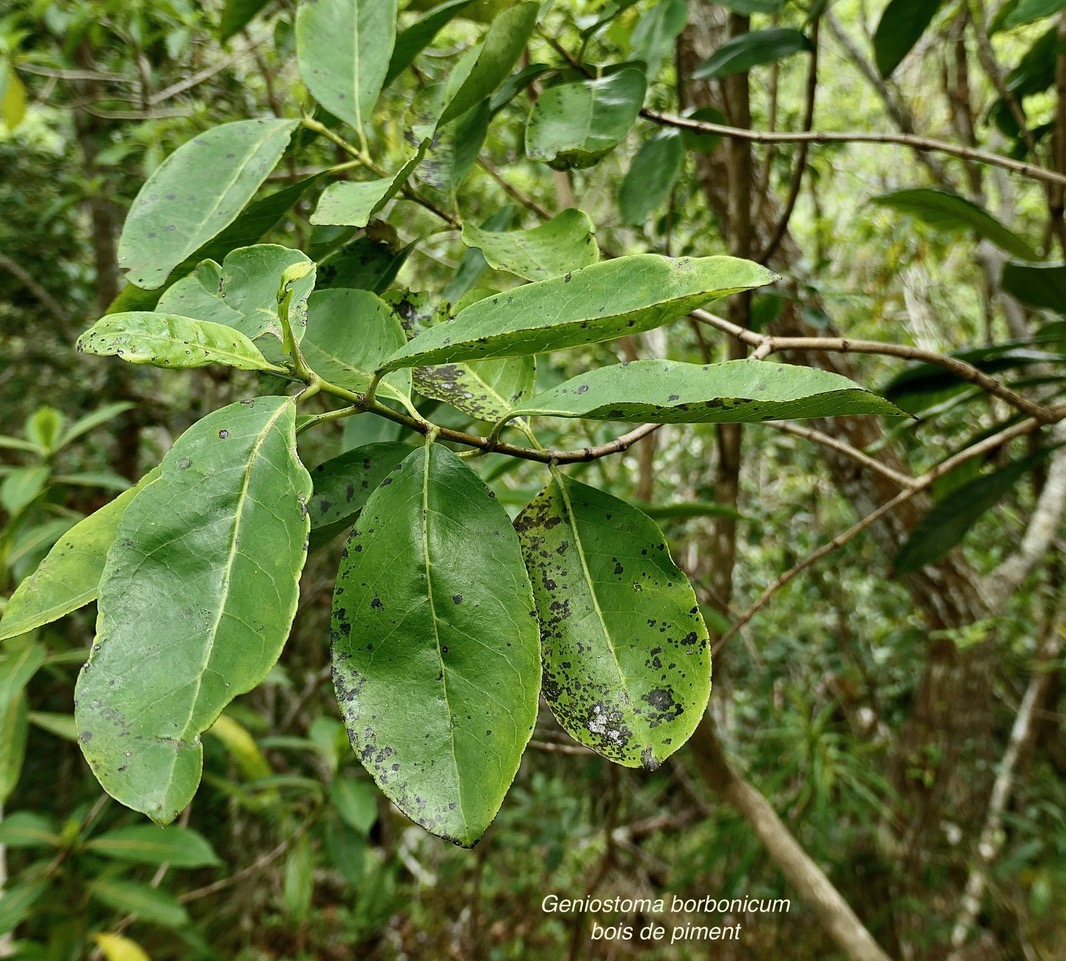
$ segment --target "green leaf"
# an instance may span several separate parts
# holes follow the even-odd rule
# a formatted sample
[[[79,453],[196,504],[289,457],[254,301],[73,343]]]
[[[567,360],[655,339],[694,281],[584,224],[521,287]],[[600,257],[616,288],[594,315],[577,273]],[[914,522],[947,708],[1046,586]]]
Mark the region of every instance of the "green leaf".
[[[352,525],[374,490],[414,449],[409,445],[395,442],[372,443],[349,451],[319,465],[310,472],[314,491],[308,506],[311,522],[311,546],[316,547]]]
[[[121,401],[107,404],[75,421],[61,436],[57,443],[57,449],[61,449],[67,446],[74,440],[136,406],[133,402]]]
[[[219,740],[233,759],[241,774],[248,780],[253,781],[270,777],[272,770],[251,733],[241,724],[224,712],[206,732]]]
[[[150,312],[131,312],[105,316],[79,338],[76,345],[79,351],[98,356],[117,356],[130,363],[173,368],[193,368],[219,364],[246,370],[274,371],[283,373],[284,369],[268,362],[262,353],[246,335],[226,325],[175,315]]]
[[[10,599],[0,622],[0,641],[15,637],[62,617],[95,599],[107,551],[113,541],[119,521],[132,500],[159,476],[159,469],[155,468],[143,477],[136,487],[126,491],[102,508],[78,523],[62,536],[33,574],[22,581]]]
[[[509,74],[524,50],[535,25],[540,2],[519,2],[511,5],[493,20],[475,58],[471,60],[465,76],[458,75],[449,79],[449,93],[454,90],[438,122],[441,126],[460,116],[488,97]]]
[[[462,241],[466,246],[480,249],[488,263],[495,269],[508,271],[526,280],[544,280],[598,262],[599,251],[595,241],[595,227],[587,214],[575,207],[562,211],[546,223],[528,230],[490,231],[466,222],[462,230]]]
[[[47,879],[16,884],[6,889],[3,896],[0,900],[0,937],[8,934],[14,930],[29,913],[34,904],[46,890],[49,883]]]
[[[330,798],[336,811],[343,821],[365,838],[377,819],[377,793],[370,781],[344,777],[335,780],[330,787]]]
[[[224,43],[245,28],[263,8],[267,6],[270,0],[225,0],[225,5],[221,14],[220,31],[220,38]]]
[[[72,715],[49,712],[31,711],[28,714],[28,719],[31,724],[59,738],[75,743],[78,739],[76,724]]]
[[[111,831],[90,840],[85,846],[86,850],[120,861],[154,865],[169,864],[175,868],[195,868],[213,866],[221,863],[207,840],[197,832],[189,828],[178,826],[172,826],[164,829],[149,825],[136,825]]]
[[[423,143],[413,157],[405,164],[395,176],[365,182],[336,182],[327,186],[310,218],[311,223],[317,225],[347,225],[363,228],[400,191],[425,154],[427,143]]]
[[[643,225],[655,210],[667,202],[681,173],[684,159],[684,143],[679,131],[671,130],[656,134],[643,145],[634,158],[621,186],[619,197],[619,207],[624,223],[636,226]]]
[[[871,202],[906,213],[937,229],[949,232],[972,231],[1019,259],[1031,261],[1039,260],[1039,254],[1024,240],[979,206],[954,193],[932,188],[912,188],[892,192],[872,198]]]
[[[396,37],[395,45],[384,83],[388,85],[413,62],[416,56],[431,42],[438,32],[460,12],[476,0],[451,0],[434,8]]]
[[[307,329],[302,346],[305,359],[314,371],[327,381],[350,390],[362,392],[368,389],[374,372],[406,339],[399,321],[386,303],[369,291],[342,289],[315,291],[309,300]],[[410,375],[406,372],[385,379],[378,388],[382,395],[408,403],[411,387]]]
[[[0,120],[9,132],[15,130],[25,117],[27,100],[26,89],[11,62],[6,56],[0,55]]]
[[[482,252],[476,248],[468,248],[452,278],[442,292],[443,300],[454,305],[472,290],[486,268],[487,262]],[[515,211],[511,205],[505,205],[481,223],[481,229],[491,232],[502,232],[510,229]]]
[[[199,737],[233,698],[259,684],[276,662],[294,617],[309,525],[305,506],[311,492],[310,477],[295,456],[295,406],[292,397],[262,397],[218,409],[185,431],[162,460],[160,478],[135,498],[120,521],[99,589],[97,637],[76,689],[76,715],[83,752],[104,788],[118,800],[162,824],[169,823],[192,798],[201,776],[202,752]]]
[[[417,139],[422,132],[432,137],[424,157],[414,172],[419,180],[446,193],[453,194],[463,182],[473,166],[486,136],[490,119],[490,108],[488,102],[483,102],[447,124],[436,124],[435,118],[440,114],[445,94],[445,84],[439,83],[421,89],[416,95],[411,107],[409,122],[412,126],[412,136]]]
[[[283,880],[283,900],[286,913],[293,922],[300,923],[304,921],[309,913],[313,897],[314,881],[314,857],[306,835],[301,835],[290,851],[286,859]]]
[[[539,649],[533,601],[516,537],[505,512],[477,476],[452,452],[433,444],[413,452],[370,497],[350,537],[337,581],[332,624],[334,681],[341,710],[354,749],[383,792],[409,817],[427,830],[463,846],[473,846],[492,821],[514,777],[535,722],[539,684]]]
[[[144,184],[134,201],[122,231],[118,249],[119,266],[133,285],[150,290],[163,286],[171,271],[234,221],[280,159],[299,120],[241,120],[215,127],[193,138],[168,157]]]
[[[1009,28],[1017,26],[1050,16],[1066,9],[1066,0],[1021,0],[1005,20],[1005,26]]]
[[[54,824],[48,816],[28,811],[18,811],[5,815],[0,822],[0,845],[10,848],[54,848],[62,845],[62,837],[56,832]]]
[[[221,266],[211,261],[203,261],[188,275],[171,286],[159,300],[156,312],[182,316],[232,327],[252,341],[270,332],[281,341],[282,333],[279,315],[278,292],[285,272],[298,264],[310,268],[307,274],[295,282],[287,317],[298,340],[302,338],[307,318],[307,300],[315,284],[314,268],[309,258],[300,251],[274,244],[259,244],[233,250],[225,258]]]
[[[0,805],[4,804],[17,784],[21,773],[25,752],[28,727],[27,704],[24,688],[45,660],[45,649],[39,645],[31,644],[18,651],[0,659]]]
[[[515,520],[540,617],[543,655],[543,694],[560,724],[578,741],[615,763],[654,770],[690,737],[702,715],[710,693],[709,637],[688,579],[672,562],[663,537],[654,522],[624,502],[553,471],[552,481]]]
[[[464,364],[453,364],[416,368],[414,372],[414,388],[424,396],[445,402],[476,419],[489,422],[497,422],[534,390],[536,375],[535,360],[531,357],[515,357]]]
[[[1002,500],[1022,478],[1050,455],[1054,448],[1048,448],[1026,456],[1001,468],[958,487],[937,503],[915,526],[894,559],[894,570],[900,574],[913,573],[934,562],[960,543],[982,515]]]
[[[943,4],[943,0],[890,0],[882,14],[874,34],[873,41],[876,64],[882,76],[886,78],[890,76],[919,40]]]
[[[559,277],[526,285],[482,300],[460,311],[452,321],[427,329],[394,354],[380,369],[384,372],[412,366],[525,355],[599,342],[653,329],[712,300],[772,282],[776,275],[753,263],[726,256],[675,260],[657,255],[634,255],[594,264]]]
[[[1066,263],[1036,263],[1010,262],[1004,266],[1002,276],[1002,285],[1005,290],[1020,301],[1029,305],[1054,311],[1061,314],[1066,313]]]
[[[592,370],[527,400],[508,413],[507,418],[531,415],[573,417],[640,423],[730,423],[867,414],[906,416],[898,407],[840,375],[809,367],[750,360],[740,360],[708,365],[689,364],[666,360],[642,360]]]
[[[636,120],[644,100],[647,82],[643,70],[627,67],[603,78],[556,85],[548,88],[537,99],[528,118],[525,136],[526,151],[529,159],[544,162],[554,169],[584,168],[592,166],[616,147],[626,136]]]
[[[800,52],[811,52],[814,48],[809,39],[801,32],[792,28],[770,28],[742,34],[727,41],[711,56],[698,65],[692,75],[694,79],[720,79],[749,71],[754,67],[778,61]]]
[[[33,443],[45,451],[53,452],[58,448],[57,441],[64,425],[64,416],[57,410],[47,405],[39,408],[27,418],[25,429],[25,436]]]
[[[386,290],[393,281],[415,246],[414,242],[405,246],[395,246],[375,240],[367,236],[362,236],[326,258],[319,265],[317,286],[319,290],[335,288],[360,289],[381,293]]]
[[[647,73],[652,76],[656,76],[663,60],[673,56],[675,40],[684,29],[688,21],[688,7],[687,0],[660,0],[638,23],[633,32],[631,40],[632,53],[647,64]]]
[[[15,515],[32,502],[44,489],[51,475],[51,468],[42,464],[13,469],[0,486],[0,505],[10,515]]]
[[[134,915],[143,920],[174,928],[185,927],[189,922],[187,911],[173,896],[148,884],[104,878],[99,878],[89,886],[89,890],[92,896],[102,903],[115,910]]]
[[[301,75],[311,94],[322,106],[360,132],[369,118],[384,84],[395,43],[397,12],[397,0],[305,0],[299,7],[296,24],[297,55]]]

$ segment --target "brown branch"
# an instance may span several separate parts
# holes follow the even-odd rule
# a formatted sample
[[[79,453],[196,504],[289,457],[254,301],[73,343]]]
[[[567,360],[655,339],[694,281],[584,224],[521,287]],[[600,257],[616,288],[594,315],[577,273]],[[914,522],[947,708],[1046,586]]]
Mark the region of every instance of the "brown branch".
[[[1022,412],[1045,423],[1053,423],[1066,418],[1066,404],[1049,407],[1032,402],[969,363],[953,357],[920,348],[887,342],[821,337],[786,337],[765,335],[749,331],[705,310],[692,311],[691,316],[756,348],[753,358],[763,359],[773,353],[784,350],[804,350],[839,353],[861,353],[896,357],[933,364],[944,368],[963,380],[973,383]]]
[[[734,139],[740,139],[762,144],[784,143],[849,144],[859,143],[885,145],[907,146],[919,152],[933,151],[1005,169],[1030,179],[1055,184],[1066,184],[1066,175],[1032,164],[1014,160],[1008,157],[927,137],[900,133],[847,131],[780,132],[771,133],[695,120],[645,108],[641,110],[641,116],[661,125]]]
[[[785,572],[768,585],[756,601],[739,616],[715,647],[715,651],[749,622],[772,598],[777,592],[805,570],[826,556],[834,552],[871,526],[879,519],[927,488],[937,479],[961,464],[1003,445],[1016,438],[1030,433],[1044,426],[1036,418],[1030,418],[990,437],[943,461],[915,480],[912,486],[886,502],[845,531]]]
[[[18,279],[51,314],[57,320],[63,323],[68,319],[63,307],[55,297],[33,277],[31,273],[7,255],[0,252],[0,269],[4,269]]]

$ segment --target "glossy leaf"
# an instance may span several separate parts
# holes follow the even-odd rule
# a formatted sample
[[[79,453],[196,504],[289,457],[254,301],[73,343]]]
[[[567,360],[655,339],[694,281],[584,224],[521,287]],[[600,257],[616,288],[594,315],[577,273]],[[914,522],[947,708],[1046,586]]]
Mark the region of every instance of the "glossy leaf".
[[[873,37],[875,60],[882,77],[890,76],[923,35],[943,4],[943,0],[889,0],[881,16]]]
[[[299,7],[296,24],[297,53],[301,76],[312,95],[323,107],[359,131],[368,120],[384,84],[394,47],[397,16],[397,0],[305,0]]]
[[[189,917],[185,908],[171,895],[148,884],[110,878],[98,878],[89,888],[91,895],[103,904],[115,910],[134,915],[140,919],[173,928],[185,927],[189,922]]]
[[[1002,285],[1005,290],[1020,301],[1029,305],[1054,311],[1061,314],[1066,313],[1066,264],[1061,262],[1053,263],[1028,263],[1010,262],[1004,266],[1002,276]]]
[[[0,641],[9,639],[51,622],[95,600],[107,552],[113,541],[119,521],[132,500],[159,476],[159,469],[155,468],[142,478],[136,487],[124,492],[104,507],[79,522],[62,536],[32,575],[22,581],[11,597],[0,621]]]
[[[663,537],[655,523],[623,501],[554,472],[551,482],[515,520],[540,615],[543,655],[543,693],[556,718],[572,737],[615,763],[654,770],[690,737],[702,715],[710,693],[710,640],[690,584],[672,562]]]
[[[598,262],[599,251],[595,241],[595,227],[586,213],[573,207],[561,212],[544,224],[530,229],[509,231],[490,231],[468,223],[462,228],[462,241],[469,247],[480,249],[489,265],[496,269],[508,271],[526,280],[544,280]]]
[[[308,506],[311,522],[311,546],[315,547],[351,526],[373,491],[414,449],[409,445],[395,442],[372,443],[348,451],[319,465],[311,471],[313,493]]]
[[[392,57],[386,74],[385,85],[389,84],[412,63],[417,55],[430,43],[440,30],[465,8],[476,0],[451,0],[434,8],[409,27],[399,33],[396,39]]]
[[[895,557],[894,566],[897,573],[903,574],[912,573],[937,560],[962,541],[980,517],[1003,499],[1023,477],[1049,456],[1053,449],[1043,449],[958,487],[937,503],[916,525]]]
[[[814,46],[803,33],[793,28],[779,28],[775,27],[746,33],[726,41],[713,55],[702,62],[692,73],[694,79],[720,79],[749,71],[754,67],[778,61],[800,52],[811,52]]]
[[[937,229],[950,232],[971,231],[1016,257],[1031,261],[1039,260],[1039,254],[1024,240],[979,206],[954,193],[932,188],[912,188],[892,192],[872,198],[873,203],[906,213]]]
[[[97,637],[76,689],[76,715],[83,752],[107,793],[163,825],[170,822],[191,799],[201,778],[202,750],[199,737],[233,698],[260,683],[278,658],[294,615],[309,526],[306,511],[311,479],[295,456],[295,410],[292,398],[263,397],[218,409],[184,432],[163,459],[160,478],[135,498],[120,521],[99,589]]]
[[[98,356],[117,356],[130,363],[173,368],[194,368],[218,364],[242,369],[284,372],[282,368],[270,363],[248,337],[229,326],[182,316],[149,312],[132,312],[105,316],[79,338],[76,346],[79,351]]]
[[[327,381],[353,391],[367,391],[373,372],[406,340],[399,322],[387,304],[369,291],[332,289],[313,293],[309,300],[308,325],[302,348],[306,360],[313,370]],[[404,401],[408,400],[411,387],[410,375],[405,372],[387,378],[379,387],[380,395]]]
[[[653,329],[712,300],[769,283],[776,275],[754,263],[729,257],[672,260],[658,255],[634,255],[594,264],[559,277],[526,285],[482,300],[459,312],[452,321],[430,328],[413,339],[380,367],[384,372],[405,367],[525,355],[599,342]]]
[[[636,226],[643,225],[654,212],[668,201],[682,170],[685,147],[679,131],[665,131],[646,141],[634,158],[622,183],[619,195],[619,207],[624,223]]]
[[[729,423],[867,414],[906,416],[896,406],[842,376],[811,367],[747,360],[701,365],[664,360],[644,360],[594,369],[527,400],[509,413],[509,417],[535,415],[573,417],[640,423]]]
[[[477,476],[447,449],[434,444],[414,451],[370,497],[351,535],[338,578],[332,622],[334,681],[342,714],[355,752],[382,790],[402,812],[431,832],[466,847],[475,844],[493,819],[513,779],[536,719],[540,672],[538,639],[532,595],[515,535],[506,514]]]
[[[149,956],[138,943],[124,936],[102,932],[98,932],[93,935],[93,938],[106,961],[150,961]]]
[[[524,50],[535,25],[540,3],[536,2],[519,2],[511,5],[493,20],[475,58],[470,61],[468,71],[464,76],[458,72],[449,79],[449,95],[447,104],[437,123],[441,126],[460,116],[488,97],[510,73]]]
[[[226,0],[221,16],[220,29],[220,38],[223,42],[231,38],[245,28],[271,0]]]
[[[555,169],[583,168],[594,165],[624,139],[636,120],[643,104],[647,81],[643,71],[629,67],[599,79],[560,84],[547,88],[538,98],[528,119],[525,136],[526,152],[530,159],[544,162]]]
[[[422,159],[427,145],[423,144],[416,153],[400,170],[395,176],[369,181],[341,181],[330,184],[323,193],[310,219],[313,225],[341,225],[365,227],[370,221],[402,188]]]
[[[133,285],[150,290],[163,286],[172,270],[233,222],[280,159],[299,120],[242,120],[214,127],[192,139],[168,157],[141,188],[129,212],[118,246],[119,265]]]
[[[175,868],[195,868],[213,866],[221,863],[209,843],[201,834],[187,827],[173,826],[163,829],[149,825],[138,825],[113,830],[93,838],[85,844],[86,849],[110,859],[127,862],[155,865],[168,864]]]

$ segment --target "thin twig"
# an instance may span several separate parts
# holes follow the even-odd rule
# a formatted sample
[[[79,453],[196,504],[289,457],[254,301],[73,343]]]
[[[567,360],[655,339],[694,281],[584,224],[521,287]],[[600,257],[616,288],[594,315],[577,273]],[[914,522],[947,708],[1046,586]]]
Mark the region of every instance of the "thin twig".
[[[736,139],[742,139],[762,144],[783,143],[858,143],[907,146],[921,152],[929,151],[938,152],[1008,170],[1028,178],[1049,183],[1066,184],[1066,175],[1032,164],[1014,160],[1008,157],[932,138],[901,133],[848,131],[764,132],[696,120],[645,108],[640,115],[660,125]]]

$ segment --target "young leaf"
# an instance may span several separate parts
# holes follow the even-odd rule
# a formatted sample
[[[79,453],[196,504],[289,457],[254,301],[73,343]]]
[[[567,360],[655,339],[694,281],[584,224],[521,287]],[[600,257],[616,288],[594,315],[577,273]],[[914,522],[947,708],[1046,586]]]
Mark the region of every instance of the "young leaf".
[[[404,164],[395,176],[369,181],[358,182],[344,181],[332,183],[325,189],[310,219],[311,223],[317,225],[344,225],[365,228],[370,221],[404,185],[411,174],[422,160],[428,143],[423,142],[414,156]]]
[[[894,566],[897,573],[903,574],[912,573],[935,561],[961,542],[967,533],[984,513],[993,507],[1028,473],[1049,456],[1054,448],[1048,448],[1026,456],[997,470],[958,487],[936,504],[917,524],[896,556]]]
[[[384,84],[394,47],[397,15],[397,0],[306,0],[299,5],[296,24],[297,54],[301,76],[311,94],[322,106],[360,132],[369,118]]]
[[[99,356],[117,356],[130,363],[175,368],[194,368],[217,364],[248,370],[284,372],[283,368],[271,364],[249,338],[239,331],[226,325],[181,316],[148,312],[130,312],[105,316],[79,338],[76,345],[78,351]]]
[[[332,623],[334,684],[353,748],[384,793],[409,817],[427,830],[463,846],[475,845],[494,817],[514,777],[535,722],[539,684],[539,648],[533,600],[516,537],[505,512],[477,476],[450,451],[435,444],[414,451],[370,497],[350,537],[338,577]]]
[[[217,126],[193,138],[168,157],[144,184],[134,201],[122,231],[118,249],[119,266],[132,284],[150,291],[164,285],[171,271],[234,221],[280,159],[299,120],[243,120]]]
[[[654,770],[689,738],[700,720],[710,694],[710,640],[690,584],[672,562],[661,532],[649,518],[620,500],[555,472],[550,483],[515,520],[540,617],[543,653],[543,693],[558,721],[574,738],[615,763]]]
[[[508,271],[526,280],[544,280],[596,263],[599,259],[599,251],[595,241],[595,227],[586,213],[574,207],[561,212],[544,224],[527,230],[491,231],[466,222],[462,229],[462,240],[465,245],[481,250],[487,262],[495,269]]]
[[[937,229],[952,232],[970,230],[1014,256],[1027,261],[1040,260],[1039,254],[1024,240],[979,206],[954,193],[932,188],[912,188],[892,192],[872,198],[873,203],[904,212]]]
[[[262,244],[230,251],[221,266],[211,261],[203,261],[188,275],[169,287],[157,303],[156,312],[173,314],[232,327],[253,341],[269,332],[280,340],[282,335],[278,312],[278,291],[284,271],[298,264],[312,266],[309,258],[300,251],[278,245]],[[307,299],[316,284],[313,269],[295,283],[288,313],[289,322],[298,340],[302,338],[307,319]]]
[[[348,451],[319,465],[311,471],[314,492],[308,505],[311,522],[311,547],[316,547],[351,526],[373,492],[379,485],[414,449],[409,445],[395,442],[372,443]]]
[[[532,415],[574,417],[641,423],[729,423],[866,414],[907,416],[894,405],[840,375],[803,366],[742,360],[706,365],[689,364],[666,360],[643,360],[591,370],[528,400],[507,414],[507,418]]]
[[[535,102],[527,123],[525,138],[527,156],[532,160],[544,162],[554,169],[584,168],[592,166],[617,146],[626,136],[636,120],[643,105],[647,82],[644,72],[631,66],[602,78],[555,85],[545,90]]]
[[[366,391],[369,387],[373,371],[401,345],[406,341],[401,325],[390,307],[370,291],[342,289],[317,291],[309,298],[308,325],[302,346],[305,359],[315,372],[327,381],[353,391]],[[409,373],[404,372],[388,378],[378,387],[383,395],[404,402],[409,401],[411,382]]]
[[[440,127],[465,113],[490,95],[508,75],[524,50],[535,24],[540,4],[536,2],[519,2],[511,5],[493,20],[475,58],[470,61],[469,70],[464,77],[460,74],[449,79],[449,92],[454,91],[438,121]]]
[[[146,884],[110,878],[99,878],[89,886],[89,893],[99,901],[114,910],[134,915],[144,920],[172,928],[185,927],[189,922],[189,916],[185,908],[170,894]]]
[[[143,864],[157,865],[168,864],[176,868],[195,868],[213,866],[221,863],[208,841],[196,831],[186,827],[174,826],[164,829],[148,825],[138,825],[116,829],[91,839],[85,846],[87,850],[115,860]]]
[[[889,0],[882,14],[874,34],[873,40],[876,64],[883,78],[889,77],[922,36],[943,4],[943,0]]]
[[[0,621],[0,641],[15,637],[55,620],[95,600],[107,552],[113,541],[119,521],[132,500],[159,476],[159,468],[155,468],[143,477],[135,487],[124,492],[104,507],[79,522],[63,535],[32,575],[21,582],[11,597]]]
[[[309,526],[305,505],[311,492],[310,477],[295,456],[295,407],[292,397],[262,397],[216,410],[184,432],[163,459],[160,478],[134,499],[121,519],[100,585],[97,637],[76,689],[76,718],[83,752],[104,788],[115,798],[162,824],[169,823],[192,798],[201,776],[202,750],[199,737],[233,698],[260,683],[278,658],[294,615]]]
[[[619,195],[619,206],[623,221],[628,225],[642,226],[655,210],[667,202],[681,172],[684,158],[684,143],[679,131],[673,130],[659,133],[644,143],[634,158],[623,181]]]
[[[436,7],[397,36],[392,56],[384,82],[386,86],[408,67],[419,53],[429,44],[441,29],[466,7],[476,0],[451,0]]]
[[[812,42],[801,32],[792,28],[770,28],[742,34],[727,41],[710,57],[702,62],[692,73],[694,79],[720,79],[749,71],[754,67],[777,61],[800,52],[809,52],[813,50]]]
[[[523,286],[482,300],[460,311],[454,319],[422,332],[380,366],[385,372],[413,366],[526,355],[599,342],[653,329],[710,301],[772,282],[776,275],[751,262],[725,256],[675,260],[657,255],[634,255],[594,264],[559,277]]]

